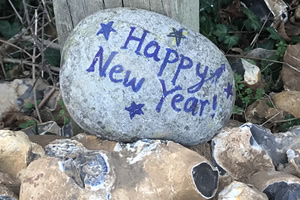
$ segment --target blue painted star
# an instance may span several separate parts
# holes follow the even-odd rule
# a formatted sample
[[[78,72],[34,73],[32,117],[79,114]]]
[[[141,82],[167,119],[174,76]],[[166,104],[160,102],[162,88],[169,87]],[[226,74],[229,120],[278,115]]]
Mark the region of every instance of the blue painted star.
[[[232,86],[228,81],[227,88],[224,89],[224,90],[227,94],[226,98],[227,96],[227,99],[231,96],[233,95],[232,88],[233,88],[233,84]]]
[[[142,109],[145,104],[137,104],[134,102],[132,102],[130,106],[125,108],[125,110],[129,111],[130,117],[130,119],[134,119],[133,118],[137,113],[137,115],[141,115],[144,114],[142,110]]]
[[[103,34],[106,40],[110,39],[109,38],[110,31],[111,32],[116,32],[116,30],[112,28],[112,26],[114,22],[112,21],[108,22],[110,23],[105,24],[101,23],[101,28],[97,33],[96,35],[98,36],[99,34]]]
[[[187,38],[183,35],[183,30],[182,28],[177,31],[173,26],[172,28],[173,32],[169,33],[170,34],[166,36],[170,37],[174,37],[176,42],[176,45],[179,46],[181,41],[181,39]]]

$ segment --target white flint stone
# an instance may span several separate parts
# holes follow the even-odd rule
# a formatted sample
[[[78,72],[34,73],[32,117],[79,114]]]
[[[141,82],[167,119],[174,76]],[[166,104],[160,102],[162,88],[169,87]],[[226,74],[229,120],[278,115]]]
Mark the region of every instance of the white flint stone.
[[[267,196],[263,193],[259,191],[255,188],[252,188],[245,184],[245,183],[234,181],[220,192],[218,196],[218,200],[254,200],[252,199],[259,200],[268,200]]]
[[[65,43],[62,54],[62,69],[60,75],[62,94],[66,106],[73,119],[85,130],[95,135],[108,139],[126,142],[144,138],[167,139],[187,145],[195,145],[210,140],[230,117],[235,97],[233,74],[230,65],[221,51],[205,37],[188,29],[172,19],[150,11],[126,8],[116,8],[103,10],[87,17],[77,25]]]
[[[240,59],[242,60],[243,67],[245,71],[244,76],[244,81],[245,81],[247,85],[252,86],[259,83],[260,82],[260,78],[261,74],[260,68],[259,68],[255,65],[252,64],[244,59]]]

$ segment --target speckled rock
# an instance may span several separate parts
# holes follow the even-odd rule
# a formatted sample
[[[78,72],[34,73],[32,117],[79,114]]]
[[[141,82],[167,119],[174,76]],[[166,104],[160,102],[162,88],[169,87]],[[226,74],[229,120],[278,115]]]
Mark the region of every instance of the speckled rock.
[[[200,200],[208,199],[214,196],[218,187],[218,171],[203,157],[179,144],[172,142],[156,140],[140,140],[134,143],[116,143],[113,149],[105,145],[102,146],[110,151],[98,150],[87,150],[82,144],[75,140],[67,139],[60,139],[52,142],[45,147],[46,152],[46,156],[32,162],[28,167],[21,175],[21,184],[20,199],[25,200],[34,199],[45,200],[50,198],[54,200],[69,199],[88,200],[92,199],[107,200],[136,200],[145,199],[149,200],[166,199],[175,200],[179,199]]]
[[[19,172],[23,169],[25,169],[30,162],[33,158],[44,154],[43,149],[39,145],[31,143],[27,135],[23,131],[18,131],[0,130],[0,171],[7,173],[15,178]]]
[[[262,200],[268,200],[267,196],[263,193],[259,191],[255,188],[249,186],[244,183],[240,182],[234,181],[220,192],[218,196],[218,200]]]
[[[167,139],[187,145],[195,145],[210,140],[230,117],[235,98],[235,90],[232,70],[225,57],[219,49],[205,37],[186,28],[174,20],[156,13],[143,10],[124,8],[103,10],[88,17],[79,23],[65,43],[62,53],[62,69],[60,75],[62,95],[66,106],[73,119],[85,130],[95,135],[105,138],[125,142],[131,141],[141,138]]]

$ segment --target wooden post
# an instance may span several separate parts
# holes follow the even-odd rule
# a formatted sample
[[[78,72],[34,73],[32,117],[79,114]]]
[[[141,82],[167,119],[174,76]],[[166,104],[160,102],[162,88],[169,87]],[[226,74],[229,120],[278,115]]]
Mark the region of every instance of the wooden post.
[[[73,29],[81,20],[87,16],[92,14],[100,10],[108,8],[123,7],[131,7],[149,10],[155,12],[168,16],[178,21],[187,27],[199,33],[199,0],[53,0],[54,10],[59,42],[62,47],[64,42],[70,33]]]

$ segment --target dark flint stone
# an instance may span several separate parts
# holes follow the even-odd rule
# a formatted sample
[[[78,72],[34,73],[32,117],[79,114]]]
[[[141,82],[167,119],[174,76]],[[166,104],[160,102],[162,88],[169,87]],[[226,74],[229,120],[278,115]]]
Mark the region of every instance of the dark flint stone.
[[[218,187],[218,171],[213,170],[211,166],[207,163],[202,163],[196,166],[192,169],[192,173],[193,179],[198,191],[204,196],[208,198],[212,197],[215,193]]]
[[[286,184],[288,183],[281,181],[283,182],[277,182],[270,185],[266,188],[263,192],[268,196],[269,200],[296,200],[300,199],[300,184],[293,183],[289,184]]]

